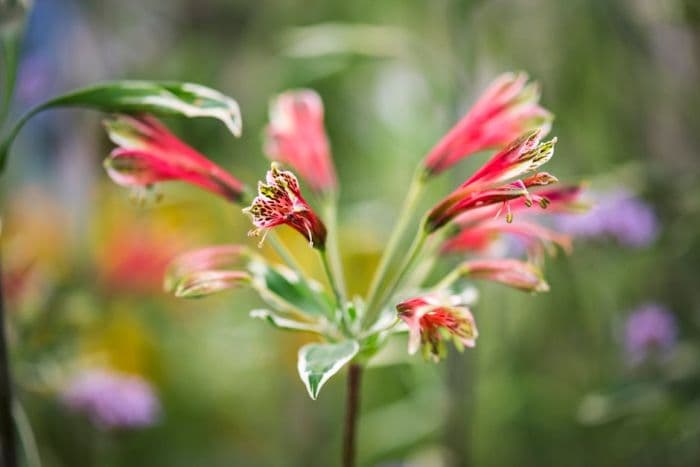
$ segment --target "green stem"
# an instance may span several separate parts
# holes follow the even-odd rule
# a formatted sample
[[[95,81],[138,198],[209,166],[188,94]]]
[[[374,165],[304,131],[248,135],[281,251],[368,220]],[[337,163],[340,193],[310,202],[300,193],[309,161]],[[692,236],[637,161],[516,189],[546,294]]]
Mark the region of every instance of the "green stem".
[[[449,287],[460,278],[465,275],[467,271],[463,265],[460,265],[452,271],[447,275],[437,284],[433,288],[436,290],[441,290],[445,289]]]
[[[23,126],[35,115],[48,107],[52,104],[52,100],[48,102],[35,107],[22,116],[15,124],[0,142],[0,174],[4,171],[6,164],[8,154],[12,143]]]
[[[28,417],[22,405],[15,399],[13,406],[13,413],[19,436],[25,455],[26,462],[28,467],[41,467],[42,465],[38,449],[38,446]]]
[[[424,245],[428,235],[424,228],[424,222],[421,222],[420,227],[410,247],[405,259],[400,268],[398,273],[394,279],[390,281],[388,286],[383,289],[383,293],[379,295],[380,299],[376,301],[379,311],[386,300],[390,299],[397,289],[402,283],[408,272],[410,272]]]
[[[380,285],[384,282],[397,253],[402,239],[417,206],[422,192],[425,186],[425,177],[422,165],[415,173],[410,186],[399,217],[395,227],[389,239],[387,246],[382,255],[378,266],[371,283],[367,297],[367,311],[365,319],[365,325],[371,325],[378,315],[380,306],[378,303]]]
[[[342,263],[338,239],[337,206],[337,199],[328,196],[324,201],[323,205],[326,221],[326,225],[328,232],[326,246],[328,252],[330,267],[333,274],[337,281],[338,288],[343,304],[346,300],[347,292]]]
[[[333,291],[334,296],[337,304],[342,310],[344,301],[339,288],[337,281],[330,264],[328,255],[325,249],[323,250],[318,250],[321,258],[325,273]]]
[[[0,126],[3,125],[8,115],[12,96],[16,82],[17,67],[19,43],[19,38],[15,35],[7,35],[2,43],[3,55],[3,61],[6,72],[4,78],[4,84],[2,105],[0,108]]]
[[[275,233],[276,232],[269,232],[266,239],[287,266],[292,269],[299,273],[303,277],[305,277],[304,272],[300,265],[288,249]]]

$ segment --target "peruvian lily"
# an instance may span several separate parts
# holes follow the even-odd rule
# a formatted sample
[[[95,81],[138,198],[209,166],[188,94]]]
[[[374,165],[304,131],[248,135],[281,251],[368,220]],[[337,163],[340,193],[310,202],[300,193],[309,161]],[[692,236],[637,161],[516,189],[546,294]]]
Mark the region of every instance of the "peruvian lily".
[[[337,191],[337,179],[323,122],[324,113],[322,100],[318,94],[311,90],[286,91],[271,102],[270,111],[270,122],[266,129],[265,152],[269,158],[291,167],[306,181],[315,193],[324,194]]]
[[[249,207],[245,208],[243,212],[249,214],[255,228],[248,233],[252,236],[263,234],[260,246],[263,242],[266,234],[273,228],[286,224],[308,238],[310,245],[321,251],[325,250],[326,234],[326,228],[301,194],[297,178],[289,171],[280,170],[276,163],[272,163],[271,168],[266,175],[266,183],[258,182],[258,194]]]
[[[173,292],[177,296],[182,296],[193,289],[205,290],[204,284],[208,283],[207,294],[222,290],[247,280],[239,271],[230,271],[230,267],[241,261],[251,258],[250,251],[244,246],[232,244],[226,244],[202,248],[179,255],[169,265],[165,276],[164,287],[167,292]]]
[[[187,182],[214,193],[234,202],[240,201],[244,190],[243,184],[223,169],[180,140],[152,116],[142,116],[138,117],[119,115],[104,122],[109,137],[117,146],[104,162],[105,169],[112,180],[121,185],[130,187],[147,188],[158,182],[178,180]]]
[[[472,227],[465,228],[452,238],[445,242],[442,248],[444,252],[484,251],[490,244],[502,234],[510,234],[523,239],[529,243],[539,242],[546,247],[555,244],[560,246],[565,252],[570,253],[572,248],[571,237],[535,223],[526,221],[519,221],[511,223],[505,223],[492,219]]]
[[[428,213],[425,226],[427,232],[432,233],[453,220],[458,216],[473,209],[499,204],[500,208],[496,213],[496,217],[505,206],[507,212],[506,217],[507,222],[512,222],[512,213],[510,209],[510,202],[520,198],[524,198],[523,202],[531,206],[535,201],[543,208],[547,207],[548,200],[540,195],[529,193],[528,188],[534,186],[542,186],[557,182],[556,178],[548,173],[542,172],[523,180],[519,180],[499,187],[480,190],[471,186],[461,187],[441,201]]]
[[[409,353],[413,354],[422,347],[424,358],[438,362],[446,353],[445,339],[451,339],[460,351],[465,347],[474,347],[478,333],[473,316],[467,307],[456,305],[454,297],[444,297],[436,295],[427,295],[403,301],[396,306],[399,318],[405,322],[409,330]]]
[[[485,259],[468,261],[461,264],[458,269],[460,275],[475,279],[482,279],[496,282],[521,290],[531,292],[545,292],[549,290],[549,285],[544,281],[541,270],[530,263],[522,261],[510,259]]]
[[[548,132],[551,125],[552,115],[538,104],[540,95],[537,83],[527,84],[528,76],[524,73],[506,73],[495,79],[464,117],[443,137],[427,156],[424,162],[424,166],[430,174],[438,174],[452,166],[465,157],[480,151],[502,147],[527,131],[539,128],[544,135]]]
[[[539,200],[544,199],[547,206],[547,213],[576,212],[585,209],[585,205],[580,202],[579,199],[583,191],[583,185],[568,185],[532,191],[529,194]],[[497,216],[502,207],[495,205],[489,205],[462,213],[455,219],[455,223],[464,228],[472,227],[493,218]],[[512,213],[527,210],[532,206],[533,199],[521,198],[510,203],[510,208]]]
[[[462,185],[462,187],[473,186],[473,187],[494,186],[536,170],[551,159],[557,139],[555,138],[547,142],[540,143],[542,133],[539,129],[518,138],[501,151],[495,155],[466,181]]]

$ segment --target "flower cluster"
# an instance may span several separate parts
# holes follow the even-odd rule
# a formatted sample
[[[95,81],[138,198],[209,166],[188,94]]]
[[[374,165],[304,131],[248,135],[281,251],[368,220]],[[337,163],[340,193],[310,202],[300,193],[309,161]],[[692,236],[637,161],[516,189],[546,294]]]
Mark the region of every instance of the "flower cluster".
[[[179,179],[242,204],[254,227],[249,234],[266,236],[287,266],[274,265],[241,245],[227,245],[205,248],[176,259],[169,268],[165,289],[183,297],[198,297],[236,287],[251,287],[271,308],[252,311],[250,316],[264,320],[279,328],[318,334],[324,342],[305,345],[299,352],[299,373],[313,399],[322,385],[346,363],[370,358],[392,334],[408,331],[410,354],[421,348],[424,356],[435,361],[442,359],[450,341],[459,349],[475,346],[478,333],[474,316],[464,299],[465,281],[486,280],[531,293],[547,291],[549,287],[543,277],[541,261],[503,258],[465,257],[480,253],[501,235],[515,236],[526,242],[530,250],[572,250],[570,237],[543,224],[543,213],[571,212],[578,209],[579,185],[549,187],[559,181],[554,175],[539,169],[553,157],[556,138],[545,140],[553,116],[539,104],[539,86],[522,73],[501,75],[484,92],[469,111],[425,156],[410,186],[407,201],[373,277],[366,297],[348,300],[336,231],[338,181],[323,120],[324,110],[320,97],[312,90],[287,91],[272,100],[263,150],[273,162],[263,181],[258,182],[256,196],[250,200],[242,183],[177,139],[152,117],[117,117],[106,124],[112,140],[119,145],[105,164],[111,177],[120,184],[144,187],[160,181]],[[495,151],[487,161],[460,185],[424,214],[409,248],[404,251],[414,214],[427,183],[462,159],[486,150]],[[318,251],[330,289],[305,275],[293,256],[271,231],[284,224],[298,232]],[[459,256],[456,267],[436,283],[427,281],[434,263],[446,256]],[[309,188],[313,196],[308,202],[302,194],[302,183]]]

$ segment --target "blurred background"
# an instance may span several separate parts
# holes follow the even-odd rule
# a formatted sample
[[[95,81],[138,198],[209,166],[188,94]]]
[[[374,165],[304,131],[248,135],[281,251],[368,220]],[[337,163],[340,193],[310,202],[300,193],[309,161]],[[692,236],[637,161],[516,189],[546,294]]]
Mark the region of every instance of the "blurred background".
[[[193,120],[167,120],[174,132],[249,184],[262,177],[268,164],[261,149],[270,96],[289,88],[310,87],[322,94],[326,108],[326,124],[342,185],[340,221],[351,290],[364,292],[416,164],[463,113],[489,80],[505,70],[524,70],[543,85],[543,105],[556,114],[557,154],[547,168],[564,181],[586,180],[596,206],[582,221],[562,223],[576,237],[574,252],[547,260],[546,275],[552,290],[536,297],[486,284],[474,309],[481,336],[477,347],[438,365],[404,357],[405,340],[398,339],[365,375],[359,443],[359,464],[386,466],[688,466],[700,463],[700,200],[698,145],[700,140],[700,5],[696,0],[470,0],[321,2],[217,0],[35,0],[20,59],[19,76],[11,113],[14,118],[46,98],[99,80],[135,78],[193,81],[221,90],[241,103],[245,135],[236,141],[217,122]],[[170,257],[199,245],[246,240],[249,221],[228,203],[183,184],[162,184],[163,201],[139,206],[105,176],[100,164],[110,149],[96,112],[60,109],[38,116],[20,135],[1,188],[11,357],[18,395],[45,466],[337,466],[344,401],[343,377],[333,378],[317,401],[310,401],[296,373],[296,351],[306,336],[283,333],[247,316],[259,303],[253,295],[239,291],[197,301],[175,300],[161,291],[161,275]],[[74,410],[82,384],[107,394],[113,386],[126,385],[127,400],[105,397],[104,405],[123,403],[135,412],[105,421]],[[476,155],[439,180],[430,196],[438,198],[464,179],[485,157]],[[319,266],[301,255],[311,272]],[[84,368],[103,368],[95,374],[84,374]]]

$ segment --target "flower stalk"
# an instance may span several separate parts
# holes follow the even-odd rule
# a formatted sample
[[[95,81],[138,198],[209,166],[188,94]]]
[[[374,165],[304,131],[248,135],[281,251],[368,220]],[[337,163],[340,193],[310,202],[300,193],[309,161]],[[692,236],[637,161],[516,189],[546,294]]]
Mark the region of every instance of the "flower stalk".
[[[0,454],[3,466],[12,467],[17,467],[18,463],[16,448],[16,436],[12,417],[13,395],[9,362],[8,347],[6,337],[6,318],[4,298],[4,288],[2,284],[2,256],[0,252],[0,448],[1,450]]]
[[[360,402],[361,384],[363,368],[360,364],[354,363],[349,366],[347,380],[345,419],[343,440],[342,463],[342,467],[354,467],[356,456],[356,443],[357,423],[360,407]]]
[[[391,266],[394,261],[403,237],[410,224],[418,205],[418,203],[426,185],[426,173],[421,166],[414,175],[398,219],[382,255],[371,283],[367,297],[367,311],[364,325],[369,326],[375,321],[381,308],[381,304],[379,302],[382,297],[378,296],[381,284],[385,281]]]
[[[342,258],[339,247],[338,238],[337,205],[337,200],[335,196],[328,196],[324,198],[322,205],[327,232],[326,248],[329,262],[329,275],[334,278],[340,299],[341,306],[346,301],[347,293],[342,262]]]
[[[340,288],[335,275],[330,261],[328,252],[324,249],[319,249],[319,253],[324,269],[327,278],[331,287],[337,305],[342,309],[344,305],[345,301],[344,296]]]

